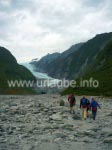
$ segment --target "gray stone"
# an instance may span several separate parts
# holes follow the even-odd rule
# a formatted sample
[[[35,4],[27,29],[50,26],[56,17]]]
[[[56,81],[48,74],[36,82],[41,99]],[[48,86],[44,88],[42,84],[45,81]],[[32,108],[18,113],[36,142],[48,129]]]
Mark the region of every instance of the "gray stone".
[[[66,138],[66,135],[62,133],[55,133],[56,138]]]
[[[93,137],[93,138],[97,136],[96,135],[95,132],[90,131],[88,130],[89,131],[85,131],[82,133],[86,136]]]
[[[112,137],[108,137],[104,139],[103,142],[106,143],[111,143],[112,145]]]
[[[58,121],[62,121],[62,115],[59,113],[55,114],[54,113],[51,117],[50,115],[50,119],[52,119]]]
[[[46,143],[41,144],[37,149],[42,150],[58,150],[58,145],[57,145],[53,143],[49,143],[49,144],[45,142]]]

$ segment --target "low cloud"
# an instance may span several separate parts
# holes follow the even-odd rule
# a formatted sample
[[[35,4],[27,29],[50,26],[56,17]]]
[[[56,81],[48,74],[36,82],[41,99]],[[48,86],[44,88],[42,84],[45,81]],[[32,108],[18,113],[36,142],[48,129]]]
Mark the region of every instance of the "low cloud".
[[[10,50],[15,56],[19,62],[27,61],[35,58],[39,58],[46,54],[50,52],[52,53],[56,51],[62,52],[72,45],[76,43],[85,41],[99,33],[108,32],[112,31],[112,16],[111,12],[112,8],[112,0],[77,0],[62,0],[40,0],[42,1],[36,0],[7,0],[0,0],[0,46],[4,46]]]

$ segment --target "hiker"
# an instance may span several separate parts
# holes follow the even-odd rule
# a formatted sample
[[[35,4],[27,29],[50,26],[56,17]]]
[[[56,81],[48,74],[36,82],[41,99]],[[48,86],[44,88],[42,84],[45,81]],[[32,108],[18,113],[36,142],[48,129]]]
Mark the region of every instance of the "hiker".
[[[68,101],[70,105],[70,113],[73,113],[71,112],[75,113],[73,109],[73,107],[76,103],[76,100],[74,94],[72,92],[72,94],[68,96]]]
[[[88,101],[86,97],[84,95],[83,97],[80,101],[80,108],[82,111],[82,119],[86,120],[87,118],[87,101]]]
[[[97,119],[96,118],[97,110],[98,106],[100,110],[100,106],[97,101],[93,98],[92,99],[90,106],[90,107],[92,111],[93,120]]]
[[[87,119],[89,116],[90,104],[90,100],[87,99]]]

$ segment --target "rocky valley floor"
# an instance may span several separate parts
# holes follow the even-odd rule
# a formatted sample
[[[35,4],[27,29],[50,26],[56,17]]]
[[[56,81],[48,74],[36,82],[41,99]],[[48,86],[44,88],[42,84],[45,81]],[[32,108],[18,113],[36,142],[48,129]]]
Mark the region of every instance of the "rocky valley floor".
[[[62,97],[58,95],[39,95],[35,96],[0,96],[0,150],[69,150],[112,150],[112,99],[104,98],[97,98],[101,106],[101,110],[98,111],[96,120],[94,122],[91,117],[86,120],[82,120],[79,107],[79,103],[80,97],[76,97],[77,103],[75,107],[75,114],[70,114],[69,107],[66,96]],[[64,106],[60,106],[60,101],[62,100],[66,101]]]

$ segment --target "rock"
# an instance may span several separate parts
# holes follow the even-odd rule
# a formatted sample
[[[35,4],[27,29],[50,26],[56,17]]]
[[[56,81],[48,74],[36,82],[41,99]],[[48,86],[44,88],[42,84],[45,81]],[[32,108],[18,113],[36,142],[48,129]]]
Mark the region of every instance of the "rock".
[[[93,137],[93,138],[97,136],[96,135],[95,132],[90,131],[88,130],[89,131],[85,131],[82,133],[86,136]]]
[[[40,146],[36,149],[41,150],[58,150],[59,148],[57,147],[59,146],[53,143],[49,143],[49,144],[45,142],[45,143],[40,144]]]
[[[8,107],[9,106],[10,107],[17,106],[17,103],[9,103]]]
[[[58,124],[52,124],[52,129],[58,129],[62,127]]]
[[[43,128],[42,126],[42,130],[45,130],[52,129],[52,127],[49,123],[47,126],[46,124]]]
[[[93,141],[93,139],[91,139],[85,136],[86,137],[84,137],[80,140],[86,143],[92,143]]]
[[[71,141],[74,141],[75,139],[76,138],[72,135],[71,135],[67,138]]]
[[[0,113],[7,113],[8,111],[8,110],[4,108],[0,108]]]
[[[1,117],[1,121],[7,121],[8,119],[6,115],[5,114],[1,114],[0,119]]]
[[[59,113],[55,114],[54,113],[51,117],[50,115],[50,119],[58,121],[62,121],[62,115]]]
[[[66,124],[62,126],[63,129],[71,131],[74,131],[74,127],[73,129],[74,125],[70,124]]]
[[[66,135],[62,133],[55,133],[56,138],[66,138]]]
[[[108,114],[106,115],[112,117],[112,112]]]
[[[7,129],[7,124],[6,126],[4,125],[0,125],[0,130],[1,132],[5,132]]]
[[[53,141],[56,142],[62,141],[62,138],[57,138]]]
[[[52,110],[51,112],[50,110],[47,114],[50,116],[53,114]]]
[[[109,137],[107,136],[112,136],[112,128],[106,127],[102,129],[102,134],[101,132],[102,136]]]
[[[32,102],[28,104],[27,107],[29,108],[34,106],[34,103]]]
[[[106,143],[111,143],[112,145],[112,137],[108,137],[104,139],[103,142]]]
[[[71,127],[67,127],[63,129],[70,131],[74,131],[75,130]]]
[[[79,115],[75,114],[71,117],[75,120],[81,120],[81,117]]]
[[[47,112],[50,110],[46,108],[42,111]]]
[[[79,107],[79,102],[77,99],[77,104],[75,107],[75,114],[69,114],[68,103],[63,106],[59,106],[59,101],[62,99],[59,97],[55,100],[49,95],[36,95],[33,100],[31,96],[17,96],[12,99],[3,95],[4,101],[0,95],[0,99],[1,100],[0,107],[0,149],[7,150],[13,150],[17,149],[28,150],[37,150],[50,149],[48,150],[56,149],[60,149],[64,150],[71,149],[69,150],[78,149],[85,150],[90,148],[95,149],[104,150],[106,145],[111,145],[112,141],[112,121],[111,119],[112,101],[109,102],[107,106],[103,105],[101,106],[103,107],[102,112],[98,111],[97,118],[95,121],[89,118],[85,121],[81,120],[79,112],[80,112]],[[62,97],[63,100],[65,100],[65,98]],[[108,147],[109,150],[112,148]],[[107,103],[107,101],[104,102]]]
[[[14,111],[19,109],[19,107],[17,105],[15,106],[10,107],[10,110]]]
[[[30,126],[26,126],[24,130],[26,134],[27,133],[33,134],[33,132],[35,128],[36,127]]]
[[[9,144],[11,145],[15,143],[15,144],[18,143],[18,139],[15,135],[13,138],[13,135],[10,139],[9,137]]]
[[[65,104],[64,100],[60,100],[59,104],[60,106],[64,106]]]

